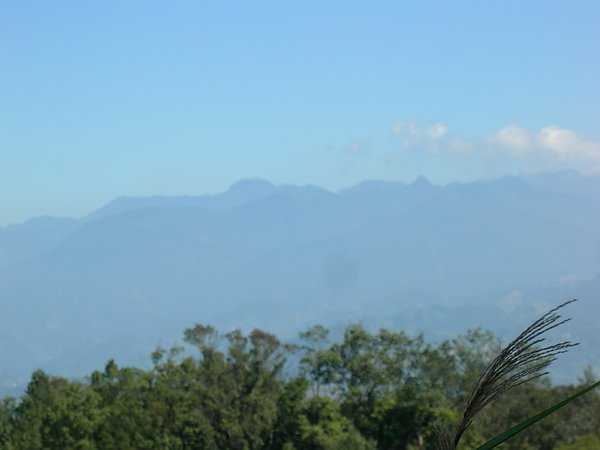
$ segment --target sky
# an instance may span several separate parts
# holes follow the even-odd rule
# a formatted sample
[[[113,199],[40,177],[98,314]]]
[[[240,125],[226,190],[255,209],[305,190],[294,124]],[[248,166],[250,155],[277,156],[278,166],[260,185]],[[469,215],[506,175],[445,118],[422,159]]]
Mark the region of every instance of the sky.
[[[515,174],[568,169],[600,174],[600,3],[596,1],[349,1],[134,1],[30,1],[0,3],[0,226],[42,215],[79,217],[119,196],[188,195],[220,192],[239,179],[258,177],[277,183],[316,184],[334,191],[366,179],[411,180],[422,174],[438,184]]]

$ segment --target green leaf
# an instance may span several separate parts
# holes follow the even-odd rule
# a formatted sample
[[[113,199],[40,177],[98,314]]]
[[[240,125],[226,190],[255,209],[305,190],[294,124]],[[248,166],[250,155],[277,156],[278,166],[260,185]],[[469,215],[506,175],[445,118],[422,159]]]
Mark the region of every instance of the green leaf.
[[[579,391],[573,395],[538,414],[529,418],[495,437],[476,449],[477,450],[487,450],[492,449],[507,440],[549,415],[587,393],[588,392],[600,386],[600,381],[597,382]]]

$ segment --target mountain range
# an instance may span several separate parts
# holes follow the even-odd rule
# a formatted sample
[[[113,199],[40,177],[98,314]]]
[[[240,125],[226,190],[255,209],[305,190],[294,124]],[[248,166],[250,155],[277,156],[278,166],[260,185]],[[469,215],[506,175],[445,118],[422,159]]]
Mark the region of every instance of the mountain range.
[[[321,323],[337,329],[354,320],[371,327],[385,326],[425,333],[436,340],[479,325],[506,337],[553,304],[579,295],[581,301],[573,310],[577,325],[567,330],[582,343],[583,353],[564,368],[587,362],[600,366],[600,276],[600,176],[585,176],[572,171],[436,186],[423,177],[409,183],[371,180],[334,193],[316,186],[275,185],[260,179],[241,180],[219,195],[168,197],[121,197],[80,219],[40,217],[24,223],[0,228],[0,383],[2,390],[21,389],[33,369],[40,367],[56,374],[78,377],[100,367],[111,357],[124,364],[149,365],[149,353],[156,345],[177,343],[184,329],[198,323],[211,324],[222,330],[259,327],[289,339],[308,326]]]

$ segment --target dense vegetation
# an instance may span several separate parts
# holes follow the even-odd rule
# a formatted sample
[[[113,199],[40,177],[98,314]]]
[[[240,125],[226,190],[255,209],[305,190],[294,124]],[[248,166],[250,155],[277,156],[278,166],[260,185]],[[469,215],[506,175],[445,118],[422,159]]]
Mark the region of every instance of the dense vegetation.
[[[120,367],[111,359],[102,371],[96,371],[85,381],[73,381],[35,371],[22,399],[4,398],[0,404],[0,449],[104,449],[184,449],[347,450],[433,448],[436,426],[454,426],[474,385],[499,348],[498,340],[488,332],[476,330],[437,344],[427,343],[422,336],[412,337],[404,333],[384,330],[371,334],[359,325],[348,325],[339,341],[331,342],[326,328],[316,326],[302,333],[298,345],[283,344],[273,335],[255,329],[247,336],[238,331],[221,334],[211,327],[199,325],[185,331],[184,339],[194,350],[177,347],[156,350],[152,356],[153,366],[149,369]],[[600,393],[593,392],[508,442],[505,449],[578,450],[597,448],[600,441]],[[481,413],[462,441],[463,448],[471,448],[574,391],[578,386],[552,386],[546,378],[512,390],[498,403],[493,403]],[[587,370],[580,382],[589,383],[594,375]]]

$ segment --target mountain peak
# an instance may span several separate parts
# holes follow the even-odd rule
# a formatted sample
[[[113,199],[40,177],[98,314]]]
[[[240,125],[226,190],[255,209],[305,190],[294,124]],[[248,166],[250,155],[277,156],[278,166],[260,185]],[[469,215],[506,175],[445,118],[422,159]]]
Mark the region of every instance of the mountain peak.
[[[411,183],[410,186],[415,187],[432,187],[433,185],[425,176],[421,175]]]
[[[267,193],[272,191],[275,189],[275,185],[266,180],[258,178],[249,178],[247,179],[242,179],[233,184],[229,187],[228,192],[234,192],[259,193]]]
[[[397,191],[405,188],[406,184],[400,181],[378,180],[365,180],[353,186],[346,188],[340,189],[339,192],[341,194],[352,194],[361,192],[376,191]]]

